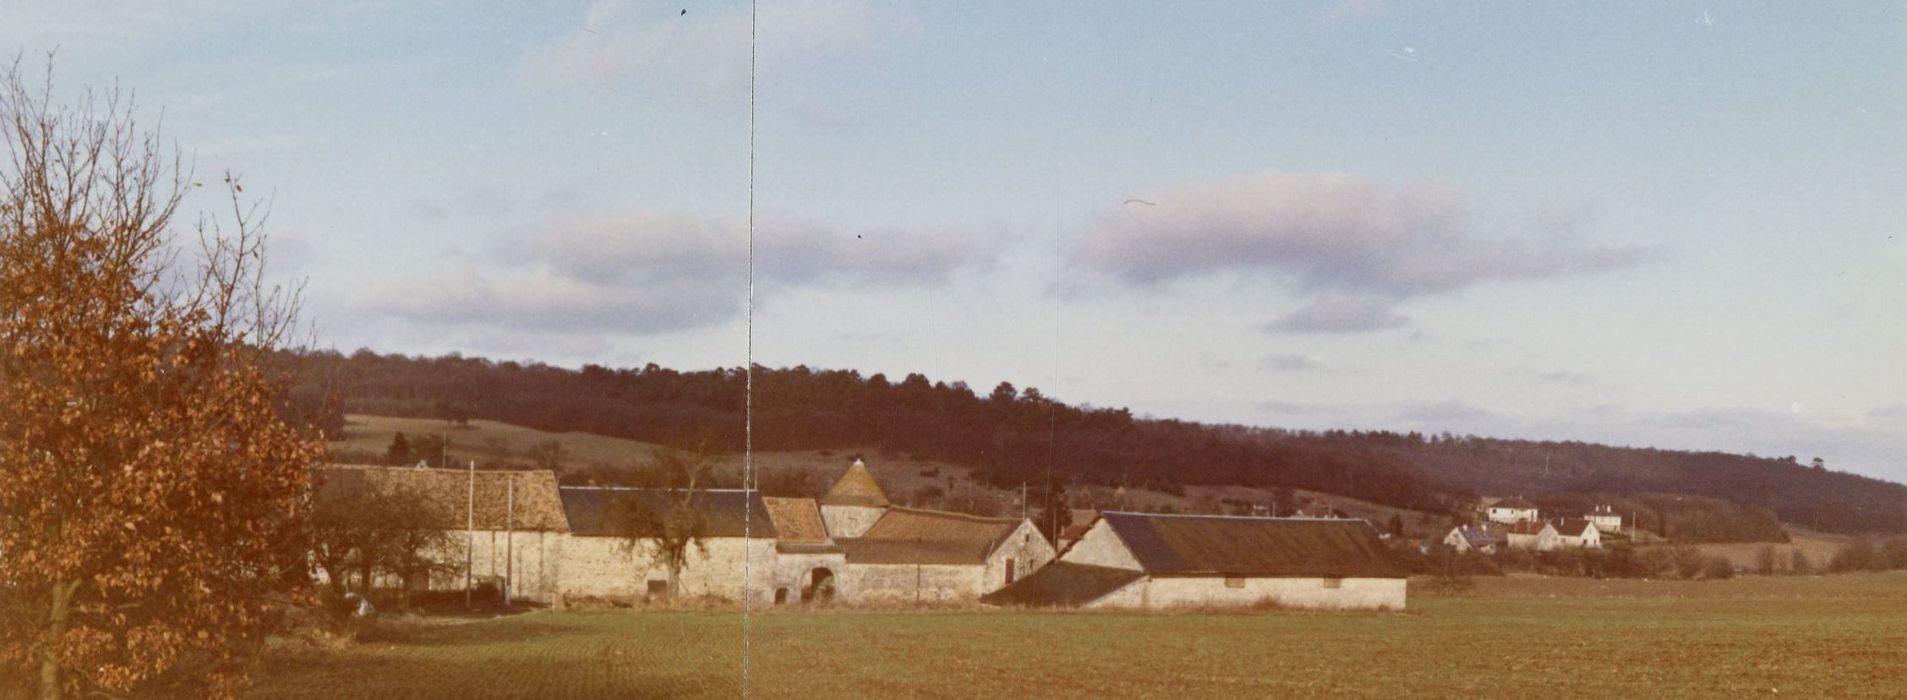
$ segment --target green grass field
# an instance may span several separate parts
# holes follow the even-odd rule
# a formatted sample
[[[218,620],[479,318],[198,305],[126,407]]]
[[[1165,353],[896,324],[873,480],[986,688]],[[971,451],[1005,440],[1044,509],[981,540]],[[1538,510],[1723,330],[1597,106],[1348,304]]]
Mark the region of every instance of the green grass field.
[[[1406,613],[1054,613],[976,610],[947,612],[775,611],[748,617],[747,689],[759,697],[1287,697],[1294,696],[1659,697],[1718,696],[1897,697],[1907,694],[1907,574],[1700,581],[1696,582],[1599,581],[1531,578],[1489,579],[1462,596],[1414,594]],[[432,622],[398,629],[383,640],[327,649],[288,641],[276,644],[254,695],[259,698],[725,697],[742,693],[743,619],[739,611],[539,612],[475,622]]]

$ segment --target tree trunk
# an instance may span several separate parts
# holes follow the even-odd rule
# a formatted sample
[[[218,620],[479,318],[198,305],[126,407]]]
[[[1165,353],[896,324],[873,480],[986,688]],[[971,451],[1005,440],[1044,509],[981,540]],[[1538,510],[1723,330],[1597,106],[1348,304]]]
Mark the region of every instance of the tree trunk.
[[[51,598],[46,636],[41,648],[39,696],[42,700],[62,700],[60,652],[61,641],[68,629],[72,598],[81,581],[76,580],[69,582],[55,582],[51,588]]]

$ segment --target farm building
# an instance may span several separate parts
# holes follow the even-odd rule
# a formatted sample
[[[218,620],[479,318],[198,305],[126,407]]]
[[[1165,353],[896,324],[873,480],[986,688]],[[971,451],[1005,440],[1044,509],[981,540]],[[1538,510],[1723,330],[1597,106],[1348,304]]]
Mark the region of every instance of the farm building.
[[[407,584],[417,589],[462,590],[466,585],[511,582],[515,599],[550,604],[591,599],[618,600],[648,599],[672,593],[669,570],[655,561],[652,542],[632,542],[615,527],[618,510],[667,514],[675,504],[690,505],[701,521],[701,545],[691,546],[673,591],[674,595],[778,603],[823,599],[935,601],[973,599],[1023,577],[1055,558],[1054,549],[1025,518],[991,518],[891,506],[863,462],[857,460],[824,498],[764,498],[759,492],[730,489],[682,490],[559,486],[551,471],[479,471],[331,465],[313,471],[320,489],[374,489],[380,493],[415,493],[427,507],[431,524],[450,533],[447,551],[424,552],[430,574]]]
[[[972,599],[1010,584],[1054,559],[1054,549],[1026,518],[990,518],[947,512],[891,507],[859,537],[838,540],[846,550],[847,572],[845,593],[860,601],[877,599],[927,601]]]
[[[1565,518],[1557,521],[1553,526],[1558,535],[1559,546],[1563,548],[1601,548],[1600,533],[1597,527],[1591,521],[1584,519]]]
[[[619,507],[643,507],[659,513],[668,511],[672,501],[685,493],[675,490],[564,486],[559,492],[571,530],[561,543],[557,566],[558,592],[563,599],[635,599],[669,595],[669,570],[652,561],[651,543],[631,549],[628,539],[615,532],[612,513]],[[734,489],[697,490],[688,502],[698,510],[704,520],[702,545],[690,549],[676,587],[676,596],[740,600],[746,591],[761,603],[772,600],[773,578],[777,571],[777,532],[759,492]]]
[[[776,604],[830,598],[835,594],[839,585],[839,576],[846,571],[846,551],[829,535],[815,498],[762,498],[777,533],[773,600]]]
[[[1474,527],[1468,524],[1462,524],[1452,529],[1441,542],[1461,553],[1476,551],[1486,554],[1494,554],[1500,542],[1498,535],[1481,527]]]
[[[1552,523],[1543,521],[1527,520],[1511,525],[1507,530],[1505,536],[1507,546],[1513,549],[1544,551],[1550,551],[1561,546],[1560,535]]]
[[[423,510],[422,519],[440,529],[453,532],[447,551],[425,552],[423,557],[437,564],[419,572],[404,585],[415,590],[462,590],[466,584],[466,562],[472,584],[513,582],[513,597],[540,602],[552,602],[557,596],[562,543],[570,529],[554,474],[548,471],[478,471],[376,466],[328,465],[312,469],[313,487],[321,497],[348,493],[414,496]]]
[[[1511,497],[1486,504],[1483,515],[1491,522],[1503,524],[1514,524],[1520,522],[1538,520],[1539,512],[1535,504],[1519,497]]]
[[[1106,512],[1052,564],[1002,590],[983,597],[981,601],[1000,605],[1159,608],[1194,606],[1247,606],[1265,603],[1318,609],[1403,609],[1406,596],[1405,573],[1392,559],[1375,530],[1362,520],[1173,515]]]

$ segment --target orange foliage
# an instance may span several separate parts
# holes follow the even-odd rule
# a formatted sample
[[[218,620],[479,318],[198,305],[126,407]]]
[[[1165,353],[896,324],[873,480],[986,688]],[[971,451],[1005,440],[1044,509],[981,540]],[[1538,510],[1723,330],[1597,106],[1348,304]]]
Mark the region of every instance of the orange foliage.
[[[171,221],[186,180],[152,134],[138,130],[116,94],[84,98],[71,109],[49,105],[51,88],[29,88],[17,64],[0,74],[0,123],[9,157],[0,167],[0,425],[0,680],[35,689],[42,696],[174,692],[213,697],[236,695],[286,593],[309,588],[302,520],[306,506],[305,467],[322,459],[322,443],[279,418],[282,385],[261,362],[290,326],[295,297],[261,283],[262,245],[256,213],[237,202],[237,183],[228,176],[237,231],[228,235],[210,223],[198,227],[205,254],[196,275],[175,265]]]

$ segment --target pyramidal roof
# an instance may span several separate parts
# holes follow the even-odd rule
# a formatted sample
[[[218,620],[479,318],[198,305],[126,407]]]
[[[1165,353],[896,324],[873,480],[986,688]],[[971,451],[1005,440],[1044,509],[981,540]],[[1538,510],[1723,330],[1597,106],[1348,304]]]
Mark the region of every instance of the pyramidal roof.
[[[862,460],[857,458],[826,495],[819,499],[821,505],[840,505],[878,507],[885,507],[891,505],[884,493]]]

